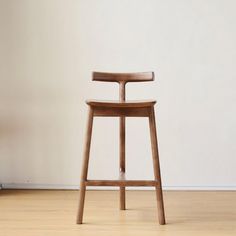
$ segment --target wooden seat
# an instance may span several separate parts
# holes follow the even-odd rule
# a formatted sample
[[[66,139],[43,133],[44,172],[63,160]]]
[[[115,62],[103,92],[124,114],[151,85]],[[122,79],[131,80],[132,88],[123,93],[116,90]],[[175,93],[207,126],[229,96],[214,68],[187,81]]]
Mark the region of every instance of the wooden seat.
[[[127,101],[123,101],[105,100],[86,100],[86,103],[89,105],[99,107],[118,107],[122,108],[132,107],[136,108],[137,107],[148,107],[152,106],[157,102],[154,100],[137,100],[131,101],[133,100]]]
[[[145,100],[125,101],[125,86],[127,82],[145,82],[154,80],[154,72],[132,73],[115,73],[93,72],[93,81],[111,82],[115,82],[119,83],[120,93],[120,97],[119,101],[95,100],[87,100],[86,102],[89,107],[89,111],[86,136],[82,169],[80,185],[79,206],[77,218],[77,223],[81,225],[83,218],[84,205],[86,188],[88,186],[118,186],[120,189],[120,210],[126,210],[125,199],[125,186],[151,186],[155,187],[156,191],[158,214],[158,218],[161,225],[165,224],[165,218],[162,188],[160,169],[156,128],[154,106],[156,102],[155,100]],[[93,180],[87,179],[91,138],[92,134],[93,120],[95,116],[110,117],[119,117],[120,121],[120,171],[120,176],[118,180]],[[149,121],[151,141],[154,176],[154,180],[126,180],[125,175],[126,164],[125,157],[125,121],[126,117],[147,117]]]

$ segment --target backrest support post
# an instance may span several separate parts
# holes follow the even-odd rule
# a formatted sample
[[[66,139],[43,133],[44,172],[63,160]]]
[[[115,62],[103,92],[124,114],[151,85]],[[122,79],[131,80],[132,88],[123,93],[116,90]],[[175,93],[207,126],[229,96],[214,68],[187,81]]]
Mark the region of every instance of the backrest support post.
[[[119,84],[119,98],[121,102],[124,102],[126,98],[124,97],[126,97],[125,94],[125,88],[126,82],[124,81],[120,81]]]
[[[123,102],[126,100],[125,87],[127,82],[144,82],[153,81],[154,79],[154,72],[148,72],[128,73],[119,73],[99,72],[93,72],[92,79],[93,81],[110,82],[115,82],[119,83],[119,99],[122,103]]]

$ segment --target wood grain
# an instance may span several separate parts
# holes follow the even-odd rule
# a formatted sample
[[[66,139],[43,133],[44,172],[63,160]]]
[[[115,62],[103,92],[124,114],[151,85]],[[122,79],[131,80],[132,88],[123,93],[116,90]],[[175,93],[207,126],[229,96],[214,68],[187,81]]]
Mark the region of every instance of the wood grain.
[[[85,197],[86,187],[85,182],[87,179],[88,170],[89,158],[91,142],[92,131],[93,121],[93,111],[90,107],[89,109],[89,112],[87,124],[87,128],[85,140],[85,146],[83,160],[81,176],[80,185],[79,203],[78,210],[77,219],[77,223],[80,224],[82,223],[84,207],[84,203]]]
[[[130,117],[148,117],[150,112],[150,111],[149,107],[144,107],[136,108],[138,107],[131,108],[133,107],[125,108],[127,107],[123,108],[115,107],[111,109],[106,107],[96,107],[92,109],[94,110],[94,116],[112,117],[123,117],[121,116]]]
[[[120,135],[119,140],[120,148],[119,146],[120,158],[120,164],[119,162],[120,170],[120,175],[123,179],[122,178],[123,184],[125,180],[125,176],[126,162],[125,158],[126,150],[125,152],[126,146],[125,148],[126,141],[125,136],[126,138],[125,131],[125,115],[121,116],[120,117]],[[125,210],[126,206],[125,195],[125,186],[128,186],[126,185],[119,185],[120,187],[120,210]],[[119,85],[119,99],[121,103],[124,103],[126,99],[125,88],[125,82],[120,82]]]
[[[93,76],[93,81],[113,82],[135,82],[144,82],[153,81],[154,79],[154,73],[152,72],[126,73],[116,73],[98,72],[93,72],[92,78]]]
[[[165,219],[164,204],[162,190],[161,176],[159,159],[158,144],[156,129],[155,116],[154,108],[151,108],[150,113],[149,119],[150,131],[151,141],[153,165],[154,173],[155,180],[159,182],[159,183],[158,187],[156,184],[156,192],[157,202],[158,214],[159,224],[164,225],[165,223]]]
[[[85,181],[85,185],[88,186],[124,186],[147,186],[145,187],[152,186],[158,186],[159,184],[159,182],[158,181],[150,180],[128,180],[124,179],[126,180],[89,180]]]
[[[154,100],[144,100],[124,101],[106,100],[86,100],[86,103],[91,106],[96,107],[98,106],[103,107],[113,108],[118,107],[123,108],[127,108],[132,107],[130,108],[138,107],[136,108],[145,107],[149,107],[155,104],[157,102]]]
[[[86,207],[84,224],[80,225],[75,224],[75,214],[78,196],[78,191],[38,190],[0,190],[0,235],[3,236],[100,236],[128,236],[132,235],[139,236],[224,236],[236,236],[236,191],[164,191],[165,208],[168,221],[166,225],[160,225],[156,223],[157,213],[156,209],[155,192],[149,190],[136,191],[126,190],[126,195],[127,207],[126,211],[118,211],[119,199],[117,196],[117,191],[95,191],[87,190],[86,195]]]

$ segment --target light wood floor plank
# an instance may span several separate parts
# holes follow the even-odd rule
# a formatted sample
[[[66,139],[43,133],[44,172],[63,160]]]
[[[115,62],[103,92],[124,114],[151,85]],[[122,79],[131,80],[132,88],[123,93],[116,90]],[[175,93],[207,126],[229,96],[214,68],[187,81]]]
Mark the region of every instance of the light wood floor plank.
[[[85,203],[84,224],[80,225],[75,224],[78,199],[78,191],[12,190],[0,190],[0,236],[7,236],[17,235],[22,236],[49,236],[53,235],[62,236],[66,235],[69,236],[107,236],[127,235],[144,236],[148,235],[169,236],[212,236],[236,236],[236,192],[224,191],[165,191],[164,195],[167,225],[161,226],[157,223],[157,216],[155,196],[154,191],[127,191],[127,211],[119,211],[119,195],[118,191],[87,191]]]

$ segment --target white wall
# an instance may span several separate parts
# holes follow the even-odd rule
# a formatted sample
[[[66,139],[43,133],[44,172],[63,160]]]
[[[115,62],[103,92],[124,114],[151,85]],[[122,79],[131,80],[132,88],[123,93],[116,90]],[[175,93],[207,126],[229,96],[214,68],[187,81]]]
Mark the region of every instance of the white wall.
[[[40,0],[0,0],[0,135],[0,182],[7,187],[21,187],[78,188],[80,174],[83,140],[85,129],[87,108],[84,102],[85,98],[118,98],[118,85],[91,82],[91,71],[155,71],[157,80],[153,83],[131,84],[127,86],[128,99],[153,98],[158,99],[157,112],[158,128],[163,184],[166,188],[207,189],[236,189],[235,153],[236,119],[235,103],[236,99],[236,52],[235,1],[231,0],[161,0],[102,0],[98,1],[86,0]],[[98,118],[95,122],[90,165],[90,178],[115,178],[118,174],[118,119]],[[152,178],[151,155],[147,120],[137,118],[127,120],[127,168],[130,178]]]

